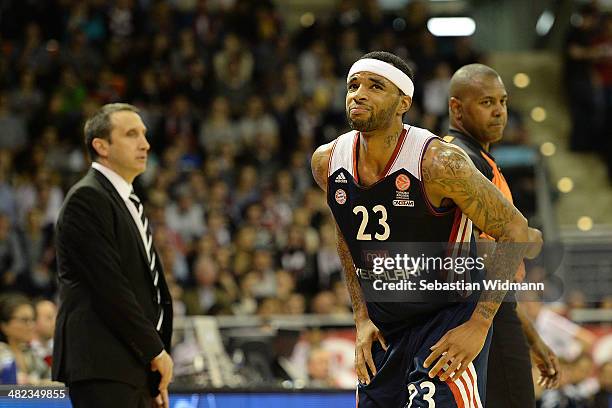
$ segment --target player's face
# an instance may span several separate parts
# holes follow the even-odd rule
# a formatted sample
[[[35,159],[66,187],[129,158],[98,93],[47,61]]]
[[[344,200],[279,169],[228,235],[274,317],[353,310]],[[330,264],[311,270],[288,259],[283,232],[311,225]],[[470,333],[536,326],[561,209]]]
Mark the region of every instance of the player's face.
[[[461,115],[461,120],[464,128],[473,137],[482,142],[489,143],[493,143],[498,141],[502,138],[505,127],[507,123],[507,94],[503,83],[499,77],[488,77],[477,80],[472,88],[461,101],[462,108]]]
[[[112,126],[110,141],[103,140],[100,156],[105,158],[109,167],[129,182],[146,170],[147,160],[147,156],[150,146],[146,138],[146,128],[138,114],[131,111],[119,111],[111,114],[110,119]]]
[[[399,89],[395,85],[385,78],[379,75],[369,72],[358,72],[351,77],[347,85],[346,108],[346,113],[349,124],[352,129],[364,132],[370,132],[374,130],[387,128],[391,122],[398,114],[398,109],[401,97]]]

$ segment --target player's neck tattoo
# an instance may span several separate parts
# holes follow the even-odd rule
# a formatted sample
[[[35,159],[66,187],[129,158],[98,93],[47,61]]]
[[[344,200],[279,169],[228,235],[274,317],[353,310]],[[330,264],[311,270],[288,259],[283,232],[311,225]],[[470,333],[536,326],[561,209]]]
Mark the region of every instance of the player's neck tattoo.
[[[388,148],[395,145],[400,136],[403,129],[402,127],[395,135],[389,135],[385,136],[385,147]]]

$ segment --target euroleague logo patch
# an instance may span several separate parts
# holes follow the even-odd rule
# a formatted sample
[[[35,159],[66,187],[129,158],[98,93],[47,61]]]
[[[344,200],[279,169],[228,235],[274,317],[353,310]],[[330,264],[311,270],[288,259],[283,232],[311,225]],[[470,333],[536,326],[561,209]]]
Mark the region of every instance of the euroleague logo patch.
[[[395,184],[397,189],[401,191],[405,191],[409,189],[410,187],[410,179],[407,175],[403,174],[401,174],[396,177]]]
[[[338,189],[335,194],[335,200],[336,200],[338,204],[343,205],[346,201],[347,197],[346,192],[342,189]]]

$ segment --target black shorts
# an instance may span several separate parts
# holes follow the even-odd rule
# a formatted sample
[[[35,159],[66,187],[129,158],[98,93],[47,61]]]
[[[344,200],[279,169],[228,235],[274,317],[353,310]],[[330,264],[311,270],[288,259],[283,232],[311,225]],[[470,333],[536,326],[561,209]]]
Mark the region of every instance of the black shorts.
[[[359,384],[357,392],[358,408],[426,408],[430,407],[459,408],[483,408],[483,404],[487,378],[486,369],[490,337],[490,331],[482,351],[470,365],[467,371],[456,381],[440,381],[439,377],[432,379],[428,376],[429,369],[424,368],[423,363],[431,352],[430,347],[434,344],[449,330],[468,320],[474,308],[474,303],[461,303],[441,310],[423,322],[386,338],[388,348],[385,353],[379,342],[374,342],[372,349],[373,358],[378,372],[368,385]]]
[[[516,311],[516,303],[504,301],[501,305],[494,319],[492,339],[489,354],[487,380],[486,407],[499,408],[535,408],[534,388],[532,375],[529,348]]]

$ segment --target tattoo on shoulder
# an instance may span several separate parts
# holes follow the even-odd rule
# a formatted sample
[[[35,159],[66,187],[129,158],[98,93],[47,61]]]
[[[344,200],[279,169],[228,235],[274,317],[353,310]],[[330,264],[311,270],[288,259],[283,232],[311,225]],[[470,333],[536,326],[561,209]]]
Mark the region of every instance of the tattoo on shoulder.
[[[456,204],[470,212],[470,218],[482,220],[480,227],[489,233],[496,232],[501,236],[506,225],[514,217],[514,210],[508,202],[499,199],[500,195],[490,184],[473,166],[465,155],[453,148],[437,148],[434,154],[429,155],[427,165],[423,165],[423,181],[454,200]]]

